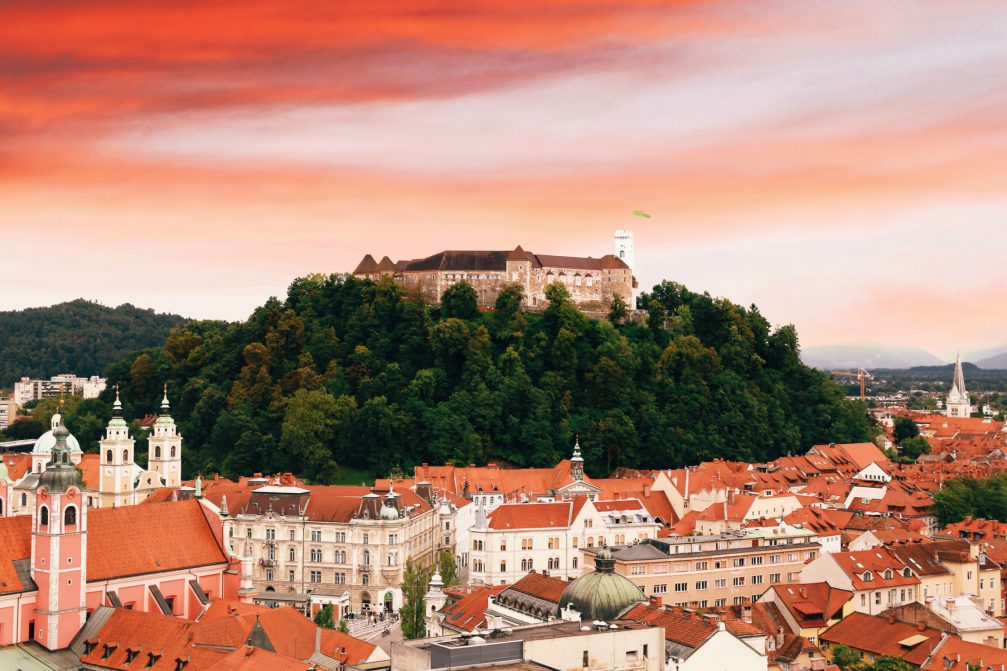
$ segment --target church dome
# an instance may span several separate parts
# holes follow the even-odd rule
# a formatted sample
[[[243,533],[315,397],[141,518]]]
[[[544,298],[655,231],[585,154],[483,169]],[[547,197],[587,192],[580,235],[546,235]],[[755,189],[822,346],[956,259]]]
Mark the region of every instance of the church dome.
[[[386,502],[382,507],[380,511],[380,519],[385,520],[397,520],[400,518],[399,511],[393,506]]]
[[[627,578],[614,572],[615,561],[610,550],[603,548],[595,556],[595,570],[575,580],[565,589],[559,604],[561,609],[571,605],[580,613],[582,619],[603,620],[616,619],[634,605],[647,602],[647,598],[641,590]]]
[[[59,413],[53,415],[51,422],[51,429],[36,440],[31,453],[38,455],[50,455],[56,443],[56,438],[54,435],[55,428],[62,425],[62,419]],[[72,434],[68,434],[66,439],[72,453],[83,453],[77,440]]]

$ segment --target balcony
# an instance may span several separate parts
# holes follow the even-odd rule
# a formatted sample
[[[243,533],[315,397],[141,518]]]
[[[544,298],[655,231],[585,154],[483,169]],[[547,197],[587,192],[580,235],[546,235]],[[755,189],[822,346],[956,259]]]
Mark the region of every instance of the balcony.
[[[260,565],[266,567],[273,567],[277,566],[277,561],[274,559],[260,559]]]

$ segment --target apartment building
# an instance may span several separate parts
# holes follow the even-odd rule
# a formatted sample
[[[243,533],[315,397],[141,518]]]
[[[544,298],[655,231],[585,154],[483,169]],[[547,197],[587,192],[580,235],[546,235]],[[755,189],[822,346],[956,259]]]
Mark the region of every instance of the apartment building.
[[[46,380],[23,377],[14,384],[14,390],[13,399],[21,406],[31,401],[63,395],[63,394],[81,396],[86,399],[97,398],[105,388],[107,383],[107,379],[96,376],[85,378],[79,377],[71,373],[63,373]]]
[[[254,590],[262,596],[269,592],[304,596],[317,591],[343,596],[340,612],[397,611],[404,603],[401,589],[406,558],[425,566],[432,564],[443,541],[441,514],[452,515],[452,506],[440,506],[428,488],[380,493],[365,487],[326,486],[306,487],[272,484],[265,479],[248,481],[249,493],[242,496],[235,488],[230,505],[225,494],[218,503],[224,522],[224,532],[232,551],[254,561]]]
[[[667,604],[703,608],[741,604],[762,594],[771,585],[796,581],[805,562],[818,557],[822,549],[814,533],[797,527],[779,526],[744,529],[738,532],[713,535],[649,539],[639,543],[610,547],[616,562],[616,572],[627,577],[649,596],[659,597]],[[586,566],[591,568],[596,549],[582,548]]]
[[[469,576],[472,583],[489,585],[515,582],[530,571],[536,570],[557,577],[571,579],[580,576],[583,571],[582,548],[595,548],[637,542],[656,537],[661,526],[639,500],[592,501],[588,496],[575,496],[571,500],[539,503],[516,503],[500,505],[487,514],[481,503],[475,510],[475,524],[468,534],[471,549],[469,553]]]

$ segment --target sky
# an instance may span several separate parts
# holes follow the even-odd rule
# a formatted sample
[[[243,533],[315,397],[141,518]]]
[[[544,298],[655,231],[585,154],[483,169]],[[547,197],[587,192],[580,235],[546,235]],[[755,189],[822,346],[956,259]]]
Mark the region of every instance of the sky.
[[[1007,278],[1007,2],[901,0],[719,2],[640,0],[472,0],[209,1],[5,0],[0,4],[0,309],[24,308],[83,297],[114,305],[124,302],[199,318],[240,319],[302,274],[351,271],[364,255],[419,258],[444,249],[526,249],[543,254],[611,254],[614,229],[631,228],[636,235],[636,275],[645,290],[665,278],[760,309],[775,325],[795,323],[804,346],[868,340],[923,348],[942,356],[1007,342],[1003,291]]]

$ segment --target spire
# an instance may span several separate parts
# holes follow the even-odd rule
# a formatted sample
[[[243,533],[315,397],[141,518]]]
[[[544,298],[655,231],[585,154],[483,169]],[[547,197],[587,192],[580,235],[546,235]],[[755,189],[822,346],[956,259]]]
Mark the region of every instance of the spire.
[[[966,394],[966,391],[963,372],[961,362],[960,352],[958,352],[956,356],[956,363],[953,382],[952,393],[956,391],[961,395]]]
[[[271,652],[275,652],[275,649],[263,628],[260,621],[259,615],[257,613],[255,623],[251,629],[246,640],[246,646],[259,648]]]
[[[165,383],[163,388],[164,394],[161,403],[160,409],[160,413],[162,416],[166,416],[170,414],[170,405],[167,394],[168,390],[167,382]]]
[[[583,481],[583,472],[584,460],[581,454],[581,451],[579,443],[579,435],[575,437],[575,444],[571,460],[571,472],[572,478],[576,481]]]
[[[220,513],[221,517],[227,517],[229,514],[226,495],[223,494],[220,507]]]
[[[71,448],[67,441],[69,432],[60,419],[59,423],[53,430],[53,435],[56,440],[54,448],[53,446],[51,459],[38,481],[38,486],[46,488],[50,492],[66,492],[71,486],[82,487],[82,474],[70,458]],[[63,401],[61,399],[60,404],[62,410]]]
[[[120,398],[120,389],[119,384],[115,384],[115,400],[113,404],[113,418],[122,418],[122,413],[123,407]]]

